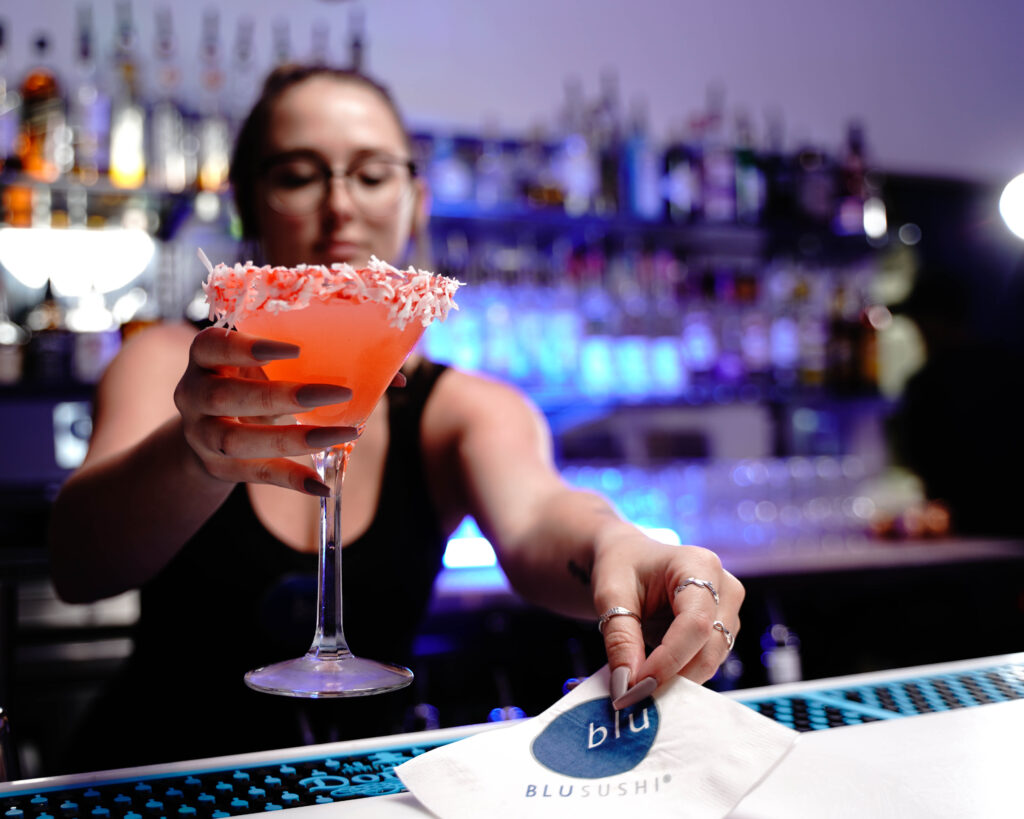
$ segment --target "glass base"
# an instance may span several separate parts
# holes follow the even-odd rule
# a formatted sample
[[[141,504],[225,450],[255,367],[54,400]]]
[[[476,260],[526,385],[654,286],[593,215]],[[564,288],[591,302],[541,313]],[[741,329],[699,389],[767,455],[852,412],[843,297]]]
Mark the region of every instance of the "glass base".
[[[244,678],[246,684],[255,690],[285,696],[309,698],[331,698],[367,696],[399,689],[409,685],[413,679],[413,673],[407,668],[357,657],[349,654],[340,659],[325,659],[308,653],[302,657],[259,668],[247,673]]]

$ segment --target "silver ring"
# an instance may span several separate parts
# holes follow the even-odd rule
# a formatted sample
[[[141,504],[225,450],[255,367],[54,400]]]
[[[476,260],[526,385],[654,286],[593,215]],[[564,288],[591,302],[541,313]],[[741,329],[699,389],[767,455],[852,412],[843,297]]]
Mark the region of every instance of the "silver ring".
[[[713,597],[717,607],[720,599],[718,592],[710,581],[693,577],[689,577],[675,588],[673,595],[677,594],[682,590],[689,585],[694,585],[702,587],[709,591]]]
[[[629,616],[634,618],[638,622],[642,623],[641,619],[639,615],[623,607],[617,606],[609,609],[599,617],[598,624],[599,631],[603,633],[604,627],[609,620],[616,616]]]
[[[715,620],[713,623],[713,628],[722,633],[727,643],[728,648],[731,652],[733,648],[735,640],[730,630],[725,626],[723,622],[719,620]]]

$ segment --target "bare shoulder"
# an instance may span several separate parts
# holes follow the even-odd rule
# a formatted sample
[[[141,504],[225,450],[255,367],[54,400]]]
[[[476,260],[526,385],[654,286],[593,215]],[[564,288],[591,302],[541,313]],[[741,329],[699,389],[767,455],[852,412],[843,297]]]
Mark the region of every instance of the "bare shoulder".
[[[494,509],[516,508],[523,497],[553,485],[555,479],[550,432],[544,416],[528,397],[515,387],[494,379],[450,368],[440,377],[425,406],[421,426],[421,439],[432,474],[440,478],[432,483],[435,500],[445,519],[454,524],[468,513],[495,524]]]
[[[150,362],[153,355],[162,358],[180,358],[183,354],[187,356],[189,347],[196,334],[195,327],[181,322],[165,322],[135,333],[126,340],[118,357],[123,360],[132,360],[136,358],[143,358]]]
[[[130,336],[107,369],[97,387],[94,426],[90,459],[122,448],[140,439],[176,413],[173,401],[173,390],[188,364],[189,347],[195,334],[194,328],[183,323],[167,323],[154,326]]]
[[[130,336],[103,376],[98,391],[100,401],[118,401],[134,393],[158,391],[165,392],[161,388],[169,384],[174,387],[187,365],[189,347],[195,335],[195,329],[183,323],[164,323],[147,329]],[[172,394],[168,391],[166,398],[171,402]]]
[[[424,409],[421,432],[421,438],[427,450],[437,454],[447,454],[462,462],[467,458],[478,458],[483,453],[501,454],[506,458],[535,460],[539,463],[549,463],[551,455],[551,433],[545,417],[534,403],[516,387],[492,378],[452,368],[446,371],[438,381]]]
[[[475,424],[497,425],[502,424],[532,424],[543,423],[543,417],[536,405],[519,389],[507,383],[487,376],[450,368],[440,378],[425,409],[425,422],[436,423],[439,428],[455,425],[462,427]]]

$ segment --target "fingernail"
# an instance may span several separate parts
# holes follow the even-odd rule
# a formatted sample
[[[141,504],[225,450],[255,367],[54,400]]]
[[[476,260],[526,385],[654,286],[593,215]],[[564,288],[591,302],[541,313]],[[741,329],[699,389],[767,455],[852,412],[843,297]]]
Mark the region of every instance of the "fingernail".
[[[295,396],[297,403],[304,407],[316,407],[349,401],[353,395],[349,388],[330,384],[309,384],[297,389]]]
[[[615,710],[622,710],[635,704],[651,696],[658,686],[657,680],[653,677],[648,677],[640,681],[623,695],[613,701],[613,706]]]
[[[300,352],[300,348],[296,345],[289,343],[265,339],[255,341],[252,346],[250,352],[254,359],[261,361],[265,361],[281,359],[292,359],[297,358]]]
[[[303,485],[304,489],[307,493],[321,497],[330,497],[330,489],[324,484],[312,478],[306,478]]]
[[[333,427],[327,426],[313,429],[308,432],[305,437],[307,444],[312,447],[321,448],[351,441],[357,437],[356,430],[350,427]]]
[[[392,387],[399,388],[407,386],[407,378],[403,373],[399,371],[394,377],[390,385]]]
[[[612,672],[610,684],[610,695],[612,700],[616,701],[622,697],[626,692],[628,688],[630,673],[630,668],[627,666],[619,666]]]

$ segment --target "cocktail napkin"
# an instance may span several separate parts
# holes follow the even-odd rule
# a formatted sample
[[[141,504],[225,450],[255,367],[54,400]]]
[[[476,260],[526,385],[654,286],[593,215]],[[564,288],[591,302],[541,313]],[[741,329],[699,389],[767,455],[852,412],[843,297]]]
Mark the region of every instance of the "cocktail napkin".
[[[671,816],[707,819],[724,816],[784,757],[799,734],[723,696],[681,677],[665,685],[651,698],[616,713],[609,698],[609,672],[606,666],[540,715],[507,728],[484,732],[428,752],[394,769],[407,788],[422,804],[442,819],[585,816],[589,819],[641,815],[648,819]]]

